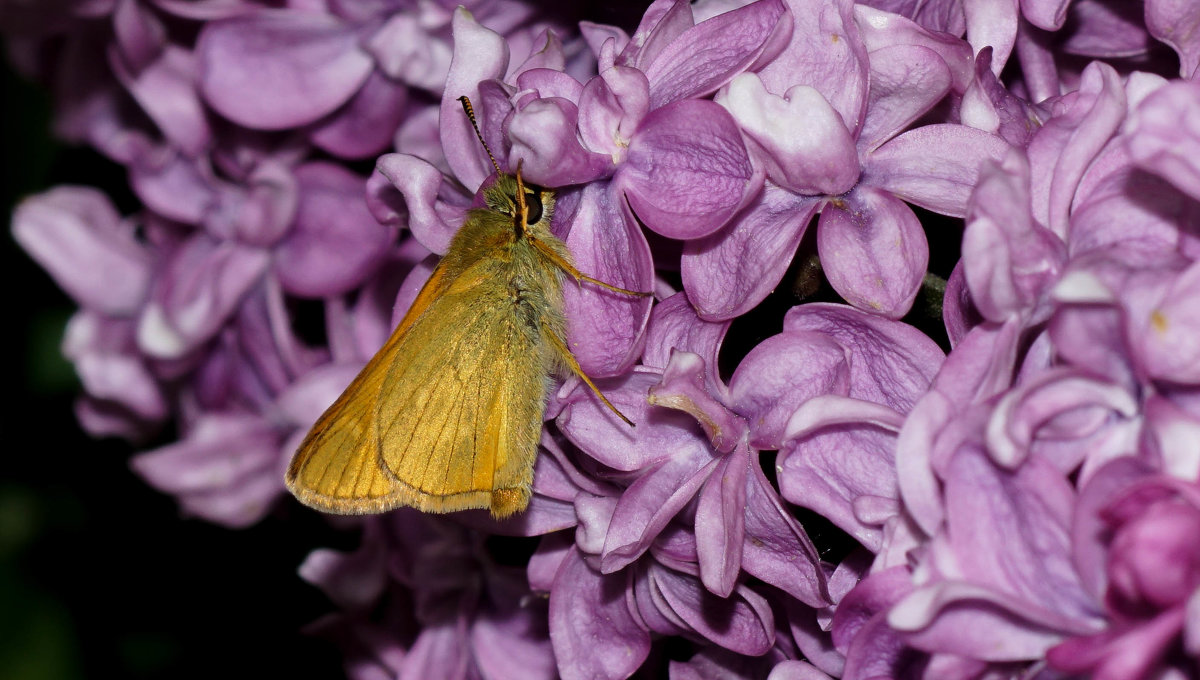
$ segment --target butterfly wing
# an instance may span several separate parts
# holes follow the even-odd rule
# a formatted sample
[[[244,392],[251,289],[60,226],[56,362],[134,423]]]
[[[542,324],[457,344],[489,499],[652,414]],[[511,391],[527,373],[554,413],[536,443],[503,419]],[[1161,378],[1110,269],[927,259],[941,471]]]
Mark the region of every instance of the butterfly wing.
[[[378,443],[375,423],[377,398],[389,369],[402,354],[406,336],[450,282],[446,267],[440,262],[402,320],[383,347],[369,361],[347,388],[316,422],[290,462],[285,478],[288,489],[303,503],[323,511],[342,514],[361,514],[384,511],[404,504],[393,479],[378,466]]]
[[[393,364],[380,393],[377,437],[382,465],[407,493],[406,503],[425,511],[442,512],[488,507],[498,518],[525,509],[529,499],[536,448],[542,424],[548,361],[537,310],[526,305],[509,289],[507,263],[489,262],[474,275],[469,271],[445,291],[428,313],[439,322],[415,325],[404,340],[410,351],[407,360]]]
[[[324,511],[355,514],[385,511],[403,505],[437,513],[484,507],[503,517],[527,506],[544,404],[545,380],[549,368],[537,319],[515,315],[504,262],[479,262],[454,276],[440,265],[386,345],[318,421],[292,461],[286,478],[289,489],[303,502]]]

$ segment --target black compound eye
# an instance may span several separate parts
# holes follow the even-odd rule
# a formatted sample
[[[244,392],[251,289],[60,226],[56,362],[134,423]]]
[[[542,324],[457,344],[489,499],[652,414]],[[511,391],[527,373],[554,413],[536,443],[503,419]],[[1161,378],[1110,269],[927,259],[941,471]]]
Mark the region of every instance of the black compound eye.
[[[525,197],[527,208],[527,224],[535,224],[542,218],[543,208],[540,198],[540,192],[536,190],[532,191],[526,190]]]

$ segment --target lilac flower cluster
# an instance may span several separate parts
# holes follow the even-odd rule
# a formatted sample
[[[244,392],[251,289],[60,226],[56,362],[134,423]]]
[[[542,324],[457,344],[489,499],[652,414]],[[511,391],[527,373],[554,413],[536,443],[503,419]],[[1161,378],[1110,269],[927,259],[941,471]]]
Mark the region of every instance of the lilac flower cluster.
[[[492,167],[455,99],[467,94],[500,165],[559,191],[555,226],[582,271],[619,287],[656,292],[654,302],[567,286],[568,340],[581,365],[637,427],[627,428],[574,379],[551,393],[529,510],[501,523],[478,511],[436,517],[405,509],[355,522],[362,545],[351,554],[317,549],[300,569],[338,608],[312,629],[341,643],[352,678],[623,678],[665,671],[673,678],[1104,678],[1185,678],[1200,674],[1200,125],[1200,6],[1178,1],[655,0],[631,33],[523,0],[415,1],[64,0],[52,8],[14,5],[5,27],[15,64],[54,87],[58,134],[91,145],[124,167],[141,210],[123,217],[103,194],[84,186],[58,187],[24,201],[13,216],[14,237],[80,305],[62,345],[84,384],[77,417],[88,432],[139,441],[170,423],[179,440],[135,457],[134,469],[193,515],[234,528],[254,524],[284,499],[282,472],[301,436],[388,335],[448,245]],[[805,241],[840,302],[797,303],[724,372],[726,334],[783,283]],[[931,252],[959,257],[945,284],[942,334],[932,337],[903,321],[930,280]],[[801,517],[820,517],[856,545],[845,556],[807,535]],[[537,537],[522,568],[497,557],[506,536]],[[323,338],[301,337],[304,310],[321,310]]]

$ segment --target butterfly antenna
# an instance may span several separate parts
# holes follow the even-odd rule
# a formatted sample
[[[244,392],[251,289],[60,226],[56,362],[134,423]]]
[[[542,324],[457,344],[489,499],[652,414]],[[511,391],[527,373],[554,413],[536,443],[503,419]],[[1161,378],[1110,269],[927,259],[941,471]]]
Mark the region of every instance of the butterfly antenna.
[[[458,98],[474,130],[477,137],[483,146],[493,166],[498,174],[503,174],[495,158],[483,137],[479,128],[473,107],[468,97],[464,95]]]

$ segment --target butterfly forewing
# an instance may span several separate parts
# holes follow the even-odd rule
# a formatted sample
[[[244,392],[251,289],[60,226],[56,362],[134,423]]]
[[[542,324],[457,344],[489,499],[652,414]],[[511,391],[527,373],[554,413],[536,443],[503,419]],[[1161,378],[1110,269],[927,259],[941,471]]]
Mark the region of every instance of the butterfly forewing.
[[[492,491],[523,490],[527,499],[541,420],[546,364],[539,330],[514,320],[511,297],[500,271],[475,279],[476,285],[456,293],[448,291],[428,313],[440,316],[448,324],[438,328],[417,323],[406,338],[407,360],[393,366],[382,386],[378,419],[381,465],[403,486],[411,488],[421,509],[442,512],[471,508],[490,508],[499,515]]]
[[[291,461],[285,479],[289,490],[304,503],[328,512],[348,514],[379,512],[407,503],[408,491],[399,487],[391,476],[378,466],[379,450],[377,436],[377,397],[389,368],[397,361],[406,335],[450,281],[445,267],[439,264],[384,347],[371,359],[350,385],[317,421]]]

